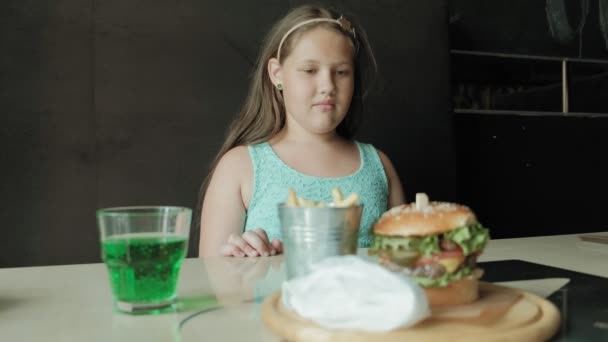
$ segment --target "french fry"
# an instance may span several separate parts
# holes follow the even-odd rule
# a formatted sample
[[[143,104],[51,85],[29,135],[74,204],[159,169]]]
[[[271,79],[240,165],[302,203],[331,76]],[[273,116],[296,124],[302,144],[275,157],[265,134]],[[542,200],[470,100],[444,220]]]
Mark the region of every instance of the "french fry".
[[[416,193],[416,199],[415,206],[417,210],[422,210],[426,207],[427,207],[429,203],[429,199],[427,195],[424,193]]]
[[[298,197],[298,204],[299,206],[312,207],[316,206],[316,202],[314,201],[313,201]]]
[[[298,206],[298,199],[294,189],[292,188],[290,188],[288,195],[287,202],[287,206],[293,207]]]
[[[333,201],[334,203],[338,203],[342,201],[344,198],[342,193],[340,189],[336,187],[337,188],[333,188],[331,192],[332,194]]]
[[[327,207],[327,206],[343,208],[352,206],[357,204],[359,200],[359,195],[356,193],[351,193],[348,197],[344,198],[344,196],[340,189],[336,187],[331,190],[333,202],[328,203],[321,201],[314,201],[303,198],[298,196],[293,188],[290,188],[287,200],[286,205],[290,207]]]
[[[341,201],[335,204],[336,207],[349,207],[354,205],[358,202],[359,198],[359,195],[356,193],[351,193],[348,197]]]

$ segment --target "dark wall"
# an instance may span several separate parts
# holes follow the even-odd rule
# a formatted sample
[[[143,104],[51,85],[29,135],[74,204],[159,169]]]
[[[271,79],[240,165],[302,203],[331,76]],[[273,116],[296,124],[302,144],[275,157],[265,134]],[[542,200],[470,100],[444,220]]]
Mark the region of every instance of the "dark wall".
[[[490,1],[468,0],[448,0],[450,19],[450,36],[453,49],[499,52],[503,53],[598,59],[608,59],[608,2],[604,0],[494,0]]]
[[[455,130],[461,199],[475,208],[481,220],[492,229],[492,236],[496,238],[605,231],[608,226],[608,218],[605,214],[605,197],[608,192],[608,163],[606,157],[608,146],[608,38],[608,1],[533,0],[499,0],[493,1],[455,0],[449,2],[451,48],[459,51],[452,51],[452,81],[455,112]],[[568,98],[568,106],[564,106],[564,98]],[[567,94],[563,97],[564,84]]]
[[[0,241],[0,266],[54,263],[67,263],[73,260],[89,261],[97,257],[91,249],[97,246],[92,217],[97,204],[98,170],[99,163],[96,157],[96,123],[94,119],[93,88],[91,18],[92,2],[74,0],[59,2],[20,1],[3,1],[0,7],[0,97],[0,138],[2,170],[0,217],[3,225],[3,237]]]
[[[608,158],[606,158],[608,146],[608,115],[592,117],[585,116],[543,115],[536,113],[521,115],[510,113],[490,114],[460,113],[455,119],[460,175],[459,182],[462,186],[463,201],[475,208],[480,220],[492,228],[492,236],[496,238],[564,234],[605,231],[608,226],[605,197],[608,192]]]
[[[178,1],[94,0],[34,1],[10,0],[0,4],[0,91],[2,160],[0,213],[6,232],[0,243],[0,267],[91,262],[100,262],[95,209],[108,206],[162,204],[196,207],[198,189],[211,161],[222,141],[225,129],[245,97],[248,80],[262,37],[276,19],[301,1]],[[391,157],[399,172],[411,201],[414,191],[428,191],[433,198],[457,200],[455,167],[449,110],[447,21],[445,1],[327,1],[355,14],[367,30],[376,52],[380,71],[378,86],[370,99],[364,126],[358,138],[375,144]],[[198,233],[194,230],[189,255],[196,255]]]

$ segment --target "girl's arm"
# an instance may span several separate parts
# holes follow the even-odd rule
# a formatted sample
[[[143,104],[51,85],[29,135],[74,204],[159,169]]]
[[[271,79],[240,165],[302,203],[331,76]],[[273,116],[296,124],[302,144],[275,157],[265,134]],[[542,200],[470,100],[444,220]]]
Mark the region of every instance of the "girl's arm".
[[[253,170],[247,147],[240,146],[230,150],[220,159],[207,188],[201,212],[199,251],[200,257],[224,255],[222,256],[253,256],[272,255],[282,252],[282,244],[278,240],[271,243],[263,229],[242,232],[244,225],[246,210],[244,198],[249,195],[244,186],[252,183]]]
[[[245,207],[242,200],[241,187],[244,171],[252,168],[245,166],[247,161],[242,158],[243,151],[238,151],[243,148],[247,154],[246,147],[238,147],[227,152],[220,160],[215,169],[205,194],[201,214],[200,231],[199,256],[213,256],[220,255],[222,247],[233,234],[240,235],[244,226],[245,214]]]
[[[392,163],[386,154],[382,151],[378,150],[386,175],[388,181],[389,193],[388,204],[388,208],[403,204],[405,202],[403,189],[401,182],[397,173]]]

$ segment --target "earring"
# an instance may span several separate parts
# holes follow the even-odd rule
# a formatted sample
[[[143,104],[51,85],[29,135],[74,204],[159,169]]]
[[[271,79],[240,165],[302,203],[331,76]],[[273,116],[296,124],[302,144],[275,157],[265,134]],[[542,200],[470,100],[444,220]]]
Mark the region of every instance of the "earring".
[[[277,83],[276,86],[276,87],[278,90],[282,90],[283,88],[282,84],[281,83]]]

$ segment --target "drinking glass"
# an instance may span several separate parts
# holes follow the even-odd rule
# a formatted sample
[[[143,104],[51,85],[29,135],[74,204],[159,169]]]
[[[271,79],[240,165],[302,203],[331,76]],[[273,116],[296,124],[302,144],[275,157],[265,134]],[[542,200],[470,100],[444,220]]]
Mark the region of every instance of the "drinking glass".
[[[107,267],[116,310],[132,314],[147,313],[160,313],[172,308],[175,302],[178,277],[182,261],[186,257],[192,213],[190,208],[165,206],[139,206],[137,207],[121,207],[101,209],[97,211],[97,219],[100,236],[102,258]]]

